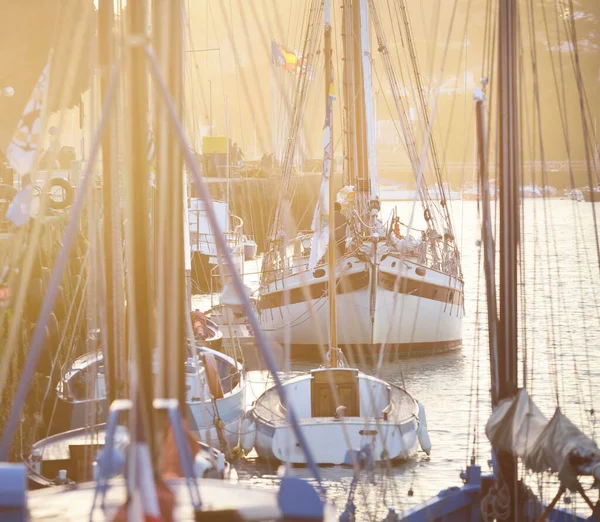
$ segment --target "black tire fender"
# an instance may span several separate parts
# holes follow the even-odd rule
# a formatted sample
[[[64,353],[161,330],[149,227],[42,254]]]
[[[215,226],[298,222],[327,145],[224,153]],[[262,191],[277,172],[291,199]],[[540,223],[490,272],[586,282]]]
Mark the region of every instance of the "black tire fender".
[[[68,207],[73,203],[74,195],[74,190],[69,181],[63,178],[52,178],[49,183],[49,189],[48,187],[49,197],[49,206],[51,209],[58,210],[64,209]],[[52,188],[59,187],[65,191],[65,196],[63,200],[58,201],[53,199],[52,194]]]

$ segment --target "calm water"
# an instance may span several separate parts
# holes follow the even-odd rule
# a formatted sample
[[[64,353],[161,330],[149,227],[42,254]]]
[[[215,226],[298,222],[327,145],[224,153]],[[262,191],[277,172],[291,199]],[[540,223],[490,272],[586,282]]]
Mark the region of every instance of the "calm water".
[[[524,294],[524,319],[521,323],[521,346],[526,348],[522,369],[535,400],[546,415],[551,416],[558,402],[570,418],[589,435],[593,433],[594,422],[589,413],[594,395],[600,396],[600,366],[596,362],[600,355],[599,272],[591,204],[557,200],[525,200],[523,210],[524,240],[521,290]],[[428,498],[450,485],[461,485],[459,474],[473,452],[473,441],[476,436],[474,453],[484,472],[488,470],[489,450],[483,429],[490,411],[486,305],[483,272],[478,269],[480,227],[476,202],[453,201],[452,208],[456,237],[462,253],[465,288],[466,317],[463,322],[463,346],[447,355],[397,361],[385,365],[383,377],[392,382],[402,384],[425,406],[433,449],[430,458],[423,453],[391,470],[378,471],[374,477],[365,477],[357,489],[355,502],[360,520],[381,519],[387,511],[387,505],[401,510]],[[341,468],[322,468],[322,473],[331,499],[343,510],[352,476],[351,471]],[[269,487],[274,484],[277,470],[258,466],[251,460],[238,465],[240,480]],[[403,222],[409,222],[412,206],[411,202],[398,202],[397,206]],[[302,371],[314,367],[314,363],[294,361],[291,370]],[[551,498],[557,490],[552,483],[544,488],[544,498]],[[423,227],[422,213],[417,206],[414,227]],[[310,478],[308,469],[296,468],[292,473]],[[584,502],[574,495],[572,507],[580,508]],[[384,216],[395,205],[384,202]],[[256,284],[256,275],[249,275],[248,284]],[[250,379],[261,380],[261,375],[252,375]],[[255,272],[256,263],[246,269]]]

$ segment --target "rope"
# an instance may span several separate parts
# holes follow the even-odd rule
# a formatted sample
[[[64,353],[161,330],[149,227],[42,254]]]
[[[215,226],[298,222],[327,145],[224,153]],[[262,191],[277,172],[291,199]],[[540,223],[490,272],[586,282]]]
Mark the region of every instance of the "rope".
[[[214,410],[215,410],[215,415],[213,419],[213,423],[216,429],[220,447],[220,450],[229,460],[230,456],[229,445],[224,435],[225,423],[220,417],[216,400],[213,397],[212,401]]]
[[[484,522],[491,522],[501,520],[508,520],[511,514],[510,505],[510,493],[506,484],[503,484],[499,490],[496,486],[492,486],[486,495],[481,501],[480,505],[482,518]]]
[[[335,349],[337,356],[337,368],[348,368],[349,366],[343,351],[339,348],[329,347],[325,357],[328,364],[326,365],[330,366],[332,353]]]

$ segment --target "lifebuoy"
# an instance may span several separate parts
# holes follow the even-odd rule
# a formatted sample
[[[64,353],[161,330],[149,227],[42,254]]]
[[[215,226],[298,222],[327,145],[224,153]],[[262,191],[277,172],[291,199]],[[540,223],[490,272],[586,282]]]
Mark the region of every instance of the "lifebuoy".
[[[209,391],[213,399],[218,399],[223,398],[224,395],[215,357],[212,353],[204,353],[204,364]]]
[[[49,206],[51,209],[58,210],[64,209],[71,205],[73,201],[74,195],[74,190],[69,181],[63,178],[52,178],[50,181],[48,190],[49,194]],[[64,198],[61,200],[57,200],[53,199],[52,190],[57,187],[64,190]]]

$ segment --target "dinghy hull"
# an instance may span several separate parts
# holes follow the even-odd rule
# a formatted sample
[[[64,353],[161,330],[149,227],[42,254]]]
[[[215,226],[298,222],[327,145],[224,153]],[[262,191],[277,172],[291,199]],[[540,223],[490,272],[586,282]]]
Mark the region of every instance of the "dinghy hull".
[[[321,368],[295,378],[284,383],[288,400],[287,407],[294,409],[315,462],[321,465],[333,465],[348,464],[348,451],[370,447],[373,458],[376,462],[408,458],[417,451],[419,440],[428,440],[425,433],[421,432],[420,419],[424,419],[422,429],[426,430],[425,415],[420,410],[418,402],[405,390],[351,368]],[[288,422],[287,410],[281,403],[275,388],[270,388],[257,399],[253,412],[256,434],[255,448],[259,457],[300,465],[307,464],[306,459]]]
[[[410,458],[417,450],[417,435],[418,421],[415,419],[404,424],[398,425],[382,421],[370,425],[360,418],[341,421],[325,418],[312,421],[301,421],[300,424],[314,459],[321,465],[338,465],[347,464],[347,454],[349,448],[359,449],[366,444],[370,445],[376,462]],[[257,421],[257,433],[255,449],[260,458],[272,459],[293,464],[306,465],[306,459],[294,436],[292,428],[288,425],[274,427]]]

